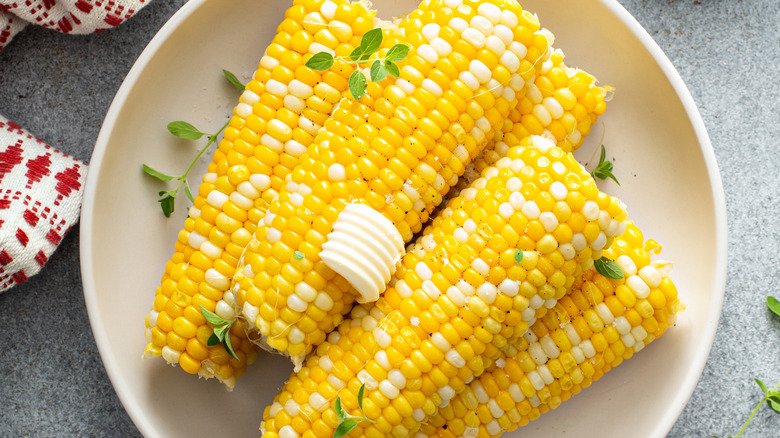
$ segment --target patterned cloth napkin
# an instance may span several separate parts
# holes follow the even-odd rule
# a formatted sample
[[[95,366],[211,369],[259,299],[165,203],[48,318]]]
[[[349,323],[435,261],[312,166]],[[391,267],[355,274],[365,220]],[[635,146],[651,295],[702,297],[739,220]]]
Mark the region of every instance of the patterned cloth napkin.
[[[134,14],[151,0],[0,0],[0,51],[22,29],[29,23],[40,25],[63,33],[84,34],[103,31],[115,27]]]
[[[65,234],[79,218],[82,190],[85,181],[87,165],[56,150],[37,139],[15,124],[0,116],[0,292],[22,282],[39,271],[59,244]]]
[[[78,220],[87,167],[85,163],[58,151],[0,115],[0,293],[39,272],[67,232]],[[83,34],[103,31],[119,25],[151,0],[0,0],[0,51],[4,48],[18,32],[30,23],[43,26],[64,33]]]

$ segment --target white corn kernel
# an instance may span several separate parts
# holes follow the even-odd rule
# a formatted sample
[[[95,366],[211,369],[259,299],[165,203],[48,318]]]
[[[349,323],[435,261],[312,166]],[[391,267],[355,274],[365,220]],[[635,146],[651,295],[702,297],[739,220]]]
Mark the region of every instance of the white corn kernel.
[[[647,298],[650,292],[650,288],[639,275],[632,275],[627,278],[626,281],[627,286],[640,298]]]
[[[573,345],[577,345],[581,342],[581,338],[572,324],[566,324],[564,327],[564,331],[567,336],[569,340]]]
[[[571,243],[576,251],[581,251],[585,248],[587,247],[587,241],[585,237],[582,233],[577,233],[572,236],[572,238]]]
[[[508,296],[513,297],[519,292],[519,282],[511,280],[507,278],[500,283],[498,287],[499,291],[503,294]]]
[[[344,166],[337,163],[335,163],[330,165],[328,169],[328,176],[331,181],[344,181],[346,178],[346,172]]]
[[[290,330],[288,337],[289,342],[293,344],[299,344],[303,343],[306,337],[305,333],[296,327],[293,326]]]
[[[462,31],[461,36],[463,40],[467,42],[473,46],[477,49],[480,49],[485,46],[486,40],[485,34],[478,30],[471,27],[469,27]]]
[[[178,364],[179,358],[182,352],[175,350],[167,345],[162,348],[162,356],[168,363],[173,364]]]
[[[553,383],[554,379],[549,369],[546,365],[542,365],[537,368],[537,369],[540,375],[540,376],[546,385],[549,385]]]
[[[314,302],[315,305],[320,309],[324,311],[330,311],[333,307],[334,303],[332,298],[324,292],[319,292]]]
[[[330,0],[326,0],[320,8],[320,12],[324,18],[330,21],[334,19],[338,8],[337,4]]]
[[[620,334],[624,335],[630,332],[631,328],[631,324],[625,317],[621,315],[614,320],[613,324]]]
[[[441,293],[437,286],[430,280],[425,280],[422,284],[421,288],[432,300],[436,300],[441,294]]]
[[[266,55],[261,58],[260,65],[264,68],[270,70],[271,70],[280,64],[280,62],[271,56]]]
[[[380,328],[375,328],[373,332],[374,337],[378,345],[382,348],[387,348],[391,343],[392,339],[390,335],[386,332]]]
[[[492,35],[493,31],[493,24],[486,18],[480,15],[474,15],[470,21],[470,27],[477,30],[486,36]]]
[[[508,46],[509,50],[517,56],[517,58],[521,60],[524,59],[527,54],[527,50],[526,46],[516,41],[512,41]],[[536,104],[539,101],[535,101]]]
[[[287,306],[291,309],[297,312],[305,312],[308,307],[308,303],[297,295],[298,294],[293,293],[287,297]]]
[[[483,84],[488,82],[491,78],[492,74],[489,68],[479,60],[475,59],[470,62],[469,67],[469,71]]]
[[[497,6],[491,3],[483,2],[477,9],[478,13],[482,16],[489,20],[493,24],[498,24],[501,20],[502,16],[501,9]]]
[[[229,196],[217,190],[212,190],[207,197],[207,202],[216,208],[221,209],[225,202],[229,200]]]
[[[507,10],[503,10],[501,13],[501,23],[509,27],[509,28],[513,28],[517,26],[519,22],[517,15],[511,11]]]
[[[474,91],[478,89],[480,82],[471,72],[467,71],[462,71],[459,75],[459,79],[469,88]]]
[[[244,90],[240,98],[240,101],[249,105],[252,105],[256,103],[260,100],[260,96],[250,90]]]
[[[447,56],[451,53],[452,49],[451,45],[445,40],[437,37],[430,41],[430,45],[436,52],[440,56],[438,57],[443,57]]]
[[[533,342],[535,343],[530,344],[528,348],[528,352],[531,357],[534,361],[536,363],[540,365],[546,362],[548,358],[544,351],[542,347],[538,342]]]
[[[639,270],[638,274],[650,288],[657,288],[660,284],[662,280],[662,276],[660,272],[654,266],[648,265]]]
[[[563,183],[559,181],[554,181],[550,186],[549,192],[555,200],[560,201],[564,200],[568,194],[568,190]]]
[[[249,116],[253,114],[252,106],[246,103],[240,103],[235,107],[235,111],[236,115],[245,119],[249,117]]]
[[[266,82],[265,89],[270,93],[279,97],[285,97],[288,93],[288,86],[274,79],[271,79]]]
[[[358,372],[357,377],[361,383],[365,384],[366,388],[370,390],[376,389],[378,387],[378,383],[366,370],[362,370]]]
[[[417,54],[427,61],[432,65],[435,65],[439,58],[439,56],[437,52],[431,45],[427,44],[422,44],[424,45],[419,46],[417,50]]]
[[[400,390],[405,388],[406,384],[406,379],[402,373],[398,369],[394,369],[389,371],[388,376],[388,381],[394,386]]]
[[[513,42],[514,38],[514,34],[512,30],[508,27],[502,24],[499,24],[493,27],[493,35],[499,38],[504,43],[505,47],[509,45]]]
[[[500,408],[495,399],[490,399],[488,402],[487,406],[491,413],[491,414],[494,418],[498,418],[504,414],[504,410]],[[490,434],[493,435],[493,433]]]
[[[323,411],[329,406],[329,402],[320,394],[315,392],[309,396],[309,405],[313,408],[318,411]]]
[[[200,234],[196,231],[191,231],[188,236],[188,243],[191,247],[198,250],[203,243],[208,241],[207,237]]]
[[[539,208],[535,201],[526,201],[523,205],[521,209],[522,213],[529,219],[533,220],[539,218],[541,213]]]
[[[552,339],[548,334],[541,338],[539,342],[544,352],[548,357],[553,358],[557,358],[560,352],[557,346]]]
[[[224,275],[215,269],[211,268],[206,271],[205,275],[205,279],[207,283],[216,288],[220,290],[227,290],[230,286],[230,280]]]
[[[537,370],[531,370],[527,375],[532,386],[538,391],[545,387],[544,381]]]
[[[586,358],[590,358],[594,356],[595,356],[596,352],[590,340],[584,340],[580,345]]]
[[[439,35],[440,30],[440,26],[435,23],[429,23],[422,28],[422,33],[426,40],[431,41]]]
[[[267,190],[270,186],[271,181],[269,176],[262,174],[254,174],[250,176],[249,182],[258,190],[263,191]]]
[[[466,303],[465,297],[461,291],[455,286],[450,286],[447,292],[447,297],[458,307],[462,307]]]
[[[422,81],[422,87],[429,91],[437,97],[441,97],[443,94],[441,87],[437,83],[430,79],[427,78]]]
[[[284,405],[284,410],[290,415],[294,416],[298,415],[300,411],[299,406],[293,399],[289,399]]]
[[[605,324],[612,324],[615,318],[607,305],[603,301],[602,303],[597,304],[595,309],[597,313],[601,319]]]
[[[389,380],[383,380],[379,385],[379,389],[382,394],[389,399],[396,398],[400,393],[399,389],[394,386]]]
[[[492,304],[495,300],[497,293],[497,288],[492,284],[488,282],[485,282],[477,288],[476,292],[478,297],[488,304]]]

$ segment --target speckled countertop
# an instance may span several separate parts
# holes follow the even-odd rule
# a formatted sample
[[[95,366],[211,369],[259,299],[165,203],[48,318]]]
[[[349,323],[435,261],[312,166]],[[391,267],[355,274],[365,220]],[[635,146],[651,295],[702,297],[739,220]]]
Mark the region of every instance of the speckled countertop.
[[[644,26],[677,68],[691,92],[710,135],[720,169],[727,201],[729,251],[728,274],[723,312],[709,359],[691,400],[668,436],[673,438],[735,435],[762,395],[752,379],[759,378],[773,385],[780,379],[780,318],[773,318],[764,306],[765,295],[780,296],[777,284],[780,249],[780,211],[776,179],[780,172],[780,87],[776,76],[780,66],[780,4],[775,0],[619,0],[622,5]],[[79,229],[74,227],[40,274],[0,296],[0,436],[114,437],[139,435],[109,383],[91,332],[82,293],[79,265]],[[88,162],[103,119],[118,87],[144,47],[184,0],[155,0],[118,29],[98,35],[68,37],[30,25],[0,55],[0,112],[58,149]],[[743,437],[780,437],[780,415],[765,407],[759,411]]]

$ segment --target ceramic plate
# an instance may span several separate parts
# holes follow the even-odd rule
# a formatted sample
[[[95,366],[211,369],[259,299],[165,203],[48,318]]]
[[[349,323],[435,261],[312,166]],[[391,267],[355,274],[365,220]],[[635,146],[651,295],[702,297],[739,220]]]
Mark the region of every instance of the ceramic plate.
[[[141,162],[175,174],[186,166],[199,143],[175,139],[165,130],[168,121],[185,120],[208,132],[215,132],[225,121],[238,95],[221,77],[224,67],[246,80],[253,71],[291,0],[193,0],[186,4],[159,32],[133,66],[108,112],[93,155],[84,200],[81,227],[82,275],[91,324],[105,367],[121,401],[140,431],[148,437],[257,436],[263,410],[291,372],[291,367],[282,357],[262,354],[230,394],[216,380],[201,381],[158,360],[141,359],[145,344],[143,321],[187,210],[183,195],[172,218],[163,217],[155,198],[162,185],[141,173]],[[664,437],[689,398],[702,371],[712,343],[722,305],[726,268],[726,222],[724,198],[714,155],[696,106],[676,71],[653,40],[615,0],[534,0],[523,2],[526,9],[537,12],[543,25],[556,34],[556,46],[566,51],[568,65],[581,67],[616,88],[615,96],[577,156],[588,161],[602,140],[615,160],[621,186],[605,182],[601,188],[624,199],[631,215],[648,236],[664,243],[663,257],[675,261],[673,277],[687,306],[676,326],[660,339],[564,405],[522,429],[524,438],[560,436],[597,437]],[[414,8],[414,0],[374,1],[384,18]],[[194,182],[206,166],[200,163]]]

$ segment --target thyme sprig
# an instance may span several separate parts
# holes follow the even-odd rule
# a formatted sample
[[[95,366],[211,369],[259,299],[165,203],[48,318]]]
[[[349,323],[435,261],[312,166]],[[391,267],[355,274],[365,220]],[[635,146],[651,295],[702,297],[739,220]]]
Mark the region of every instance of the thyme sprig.
[[[235,353],[231,343],[229,333],[235,319],[229,320],[224,319],[216,314],[206,309],[201,305],[198,307],[208,323],[209,322],[213,327],[213,332],[207,340],[207,346],[215,346],[221,344],[224,346],[228,354],[235,360],[240,360]]]
[[[614,163],[606,159],[606,150],[604,145],[602,143],[601,148],[601,153],[599,161],[595,169],[591,173],[594,179],[598,179],[605,180],[608,178],[612,179],[616,184],[621,185],[613,173]]]
[[[762,398],[753,410],[748,418],[739,431],[734,437],[730,436],[727,438],[739,438],[751,422],[755,415],[764,403],[768,403],[771,409],[780,414],[780,382],[770,390],[764,382],[756,378],[754,380],[764,394]],[[776,298],[772,296],[767,296],[766,301],[767,308],[774,314],[780,318],[780,301]],[[717,438],[717,436],[713,436],[713,438]]]
[[[317,71],[324,71],[330,69],[337,60],[360,66],[370,61],[371,56],[380,50],[383,38],[382,28],[375,28],[365,33],[361,40],[361,44],[352,51],[348,57],[335,57],[329,52],[318,52],[307,61],[305,65],[310,68]],[[390,48],[384,57],[375,59],[370,66],[369,75],[372,82],[379,82],[389,75],[397,78],[401,74],[397,63],[404,60],[410,52],[410,46],[403,44],[396,44]],[[360,69],[356,69],[349,77],[348,84],[350,92],[355,99],[360,99],[365,93],[367,86],[367,79]]]
[[[622,269],[616,262],[605,257],[602,257],[594,261],[594,266],[597,272],[607,278],[617,280],[624,278],[624,273]]]
[[[168,182],[173,180],[177,180],[177,185],[172,189],[158,191],[159,202],[164,215],[168,218],[174,212],[175,200],[181,188],[192,203],[194,200],[188,178],[189,173],[195,164],[210,146],[215,143],[218,137],[227,126],[229,122],[229,119],[217,132],[212,134],[204,133],[188,122],[182,121],[175,121],[168,124],[167,129],[173,135],[180,138],[192,140],[198,140],[205,136],[207,137],[208,141],[205,146],[201,148],[184,172],[179,175],[170,175],[155,169],[146,164],[142,164],[142,169],[144,173],[157,179],[163,182]],[[245,85],[240,82],[233,73],[223,69],[224,77],[235,87],[240,90],[244,89]]]
[[[343,409],[341,400],[338,395],[335,402],[334,408],[339,419],[338,425],[334,433],[333,438],[340,438],[346,435],[354,429],[359,423],[364,422],[377,423],[373,420],[367,418],[363,410],[363,403],[365,387],[365,383],[359,388],[358,399],[358,403],[362,416],[354,416],[349,414]]]

